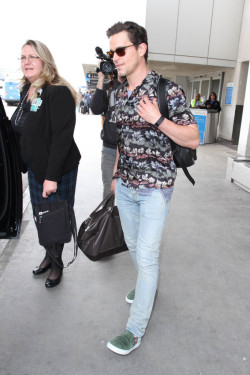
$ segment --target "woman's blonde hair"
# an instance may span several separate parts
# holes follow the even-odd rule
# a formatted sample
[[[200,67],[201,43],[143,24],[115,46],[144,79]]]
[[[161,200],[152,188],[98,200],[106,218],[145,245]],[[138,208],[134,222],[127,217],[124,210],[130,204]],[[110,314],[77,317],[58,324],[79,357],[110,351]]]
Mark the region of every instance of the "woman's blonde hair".
[[[34,100],[37,96],[38,90],[42,88],[47,84],[59,86],[66,86],[70,91],[75,101],[76,106],[79,100],[78,95],[74,88],[63,78],[59,74],[53,57],[50,51],[46,45],[39,41],[35,40],[27,40],[23,47],[27,45],[31,46],[43,62],[43,67],[42,72],[40,76],[32,85],[34,89],[33,96],[32,94],[31,100]],[[21,87],[30,83],[28,79],[24,75],[21,81]]]

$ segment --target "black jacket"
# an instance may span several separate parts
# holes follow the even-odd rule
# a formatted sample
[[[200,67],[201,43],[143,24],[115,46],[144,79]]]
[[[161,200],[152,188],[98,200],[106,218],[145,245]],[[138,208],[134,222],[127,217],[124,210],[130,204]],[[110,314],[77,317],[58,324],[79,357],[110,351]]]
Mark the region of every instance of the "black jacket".
[[[211,102],[209,98],[205,103],[205,108],[209,109],[213,109],[218,111],[219,113],[220,109],[221,111],[220,102],[216,100],[212,102]],[[207,108],[208,105],[212,106],[209,108]]]
[[[62,176],[78,166],[81,156],[73,137],[76,117],[75,114],[75,102],[68,88],[64,86],[58,86],[48,85],[43,88],[41,95],[42,103],[36,112],[30,111],[24,123],[20,142],[21,146],[22,154],[27,165],[33,172],[37,180],[42,184],[45,179],[60,182]],[[28,90],[22,92],[22,98]]]
[[[97,88],[91,100],[90,107],[93,113],[97,115],[100,114],[105,114],[105,119],[101,133],[101,138],[103,141],[103,146],[114,149],[118,148],[117,147],[117,142],[116,123],[111,122],[111,115],[114,109],[115,103],[115,90],[120,86],[120,82],[118,80],[114,80],[114,84],[111,91],[110,96],[109,93],[110,84],[105,82],[103,90]]]

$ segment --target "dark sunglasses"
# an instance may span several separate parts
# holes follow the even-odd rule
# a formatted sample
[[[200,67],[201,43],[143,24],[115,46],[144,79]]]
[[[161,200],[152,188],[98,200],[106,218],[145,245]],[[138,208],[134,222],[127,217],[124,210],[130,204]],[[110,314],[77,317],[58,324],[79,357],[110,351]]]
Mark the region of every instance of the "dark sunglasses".
[[[119,57],[120,57],[124,56],[126,53],[126,48],[131,47],[129,46],[134,46],[134,44],[131,44],[131,45],[123,47],[119,47],[114,51],[111,50],[107,52],[108,57],[112,59],[113,59],[114,55],[115,52]]]

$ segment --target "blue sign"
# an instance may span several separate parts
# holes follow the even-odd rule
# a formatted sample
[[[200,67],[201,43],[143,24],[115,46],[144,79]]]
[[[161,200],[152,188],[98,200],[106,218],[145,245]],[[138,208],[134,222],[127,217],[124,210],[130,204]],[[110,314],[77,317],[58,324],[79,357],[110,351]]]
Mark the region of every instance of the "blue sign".
[[[205,132],[206,118],[206,112],[204,111],[199,111],[202,113],[198,114],[195,114],[195,110],[192,110],[193,115],[197,124],[198,130],[199,130],[200,138],[200,144],[203,145],[204,143]]]
[[[226,87],[225,104],[230,104],[228,105],[232,104],[232,100],[233,88],[232,86],[227,86],[229,87]]]

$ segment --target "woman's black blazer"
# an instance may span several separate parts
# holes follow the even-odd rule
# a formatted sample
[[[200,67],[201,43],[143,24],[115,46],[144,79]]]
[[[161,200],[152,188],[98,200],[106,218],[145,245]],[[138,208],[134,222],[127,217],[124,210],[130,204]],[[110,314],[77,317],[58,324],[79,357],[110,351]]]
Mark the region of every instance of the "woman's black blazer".
[[[21,138],[21,144],[22,154],[27,166],[31,168],[37,180],[42,184],[45,179],[60,182],[62,176],[78,166],[81,156],[73,137],[76,119],[75,108],[75,102],[69,90],[66,86],[60,86],[46,85],[42,90],[41,97],[42,103],[36,112],[31,110],[23,126],[23,132]],[[25,95],[25,89],[22,96]]]

